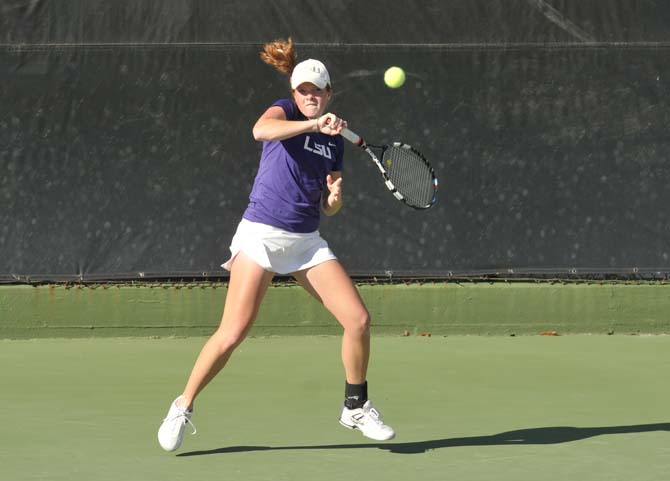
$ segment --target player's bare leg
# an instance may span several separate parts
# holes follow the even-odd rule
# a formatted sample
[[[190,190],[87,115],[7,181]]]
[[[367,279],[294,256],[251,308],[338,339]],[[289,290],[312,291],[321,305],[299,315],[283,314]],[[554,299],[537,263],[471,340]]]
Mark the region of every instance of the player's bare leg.
[[[344,328],[341,353],[346,377],[345,394],[345,401],[340,417],[340,423],[351,429],[359,429],[365,436],[378,440],[388,440],[395,436],[394,430],[382,422],[379,413],[367,398],[367,372],[370,353],[370,316],[356,287],[338,260],[330,260],[294,274],[296,280],[329,310]]]
[[[330,260],[316,266],[294,274],[297,281],[332,313],[344,329],[342,341],[341,355],[347,382],[353,384],[361,384],[365,382],[370,354],[370,316],[355,286],[338,260]]]
[[[236,347],[243,341],[254,322],[264,296],[274,275],[273,273],[265,270],[241,251],[232,264],[230,279],[222,319],[219,327],[206,343],[197,359],[182,395],[186,406],[190,408],[196,396],[216,375],[225,365]]]
[[[195,363],[182,395],[175,399],[159,430],[158,436],[160,445],[167,451],[173,451],[179,448],[183,439],[183,434],[186,424],[191,424],[192,409],[195,398],[226,364],[236,347],[244,340],[256,317],[262,300],[273,277],[273,273],[266,271],[243,253],[240,253],[233,262],[225,305],[220,326],[203,347]]]

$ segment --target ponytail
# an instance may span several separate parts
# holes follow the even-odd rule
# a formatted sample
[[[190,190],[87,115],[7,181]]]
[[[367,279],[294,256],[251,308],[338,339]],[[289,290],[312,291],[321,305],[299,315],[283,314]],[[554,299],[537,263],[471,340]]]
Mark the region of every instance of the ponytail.
[[[280,72],[290,76],[297,62],[297,55],[291,38],[289,36],[288,40],[279,39],[265,44],[261,53],[259,54],[262,61],[275,68]]]

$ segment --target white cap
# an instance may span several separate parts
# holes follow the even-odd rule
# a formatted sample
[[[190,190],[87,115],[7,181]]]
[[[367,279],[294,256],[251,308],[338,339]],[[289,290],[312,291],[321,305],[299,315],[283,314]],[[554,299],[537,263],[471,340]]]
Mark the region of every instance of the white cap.
[[[323,89],[330,84],[330,79],[328,71],[323,63],[314,59],[308,59],[297,64],[294,69],[291,76],[291,88],[293,89],[297,88],[300,84],[307,82],[311,83],[317,86],[318,88]]]

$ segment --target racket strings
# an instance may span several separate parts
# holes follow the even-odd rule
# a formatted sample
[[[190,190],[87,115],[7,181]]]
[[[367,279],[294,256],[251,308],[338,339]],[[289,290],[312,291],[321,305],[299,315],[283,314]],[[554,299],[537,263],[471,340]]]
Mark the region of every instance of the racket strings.
[[[435,192],[434,175],[430,167],[419,154],[410,149],[397,146],[391,146],[384,152],[383,159],[384,167],[386,168],[389,179],[394,185],[399,193],[403,196],[408,203],[416,207],[425,207],[430,205],[434,202]]]

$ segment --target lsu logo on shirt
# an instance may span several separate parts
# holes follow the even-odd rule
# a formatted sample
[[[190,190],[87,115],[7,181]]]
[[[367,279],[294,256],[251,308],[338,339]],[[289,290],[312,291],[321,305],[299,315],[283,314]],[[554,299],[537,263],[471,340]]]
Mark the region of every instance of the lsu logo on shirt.
[[[310,146],[310,137],[308,134],[305,138],[304,149],[305,150],[326,158],[332,161],[332,153],[330,147],[336,145],[330,142],[328,146],[312,141]]]

